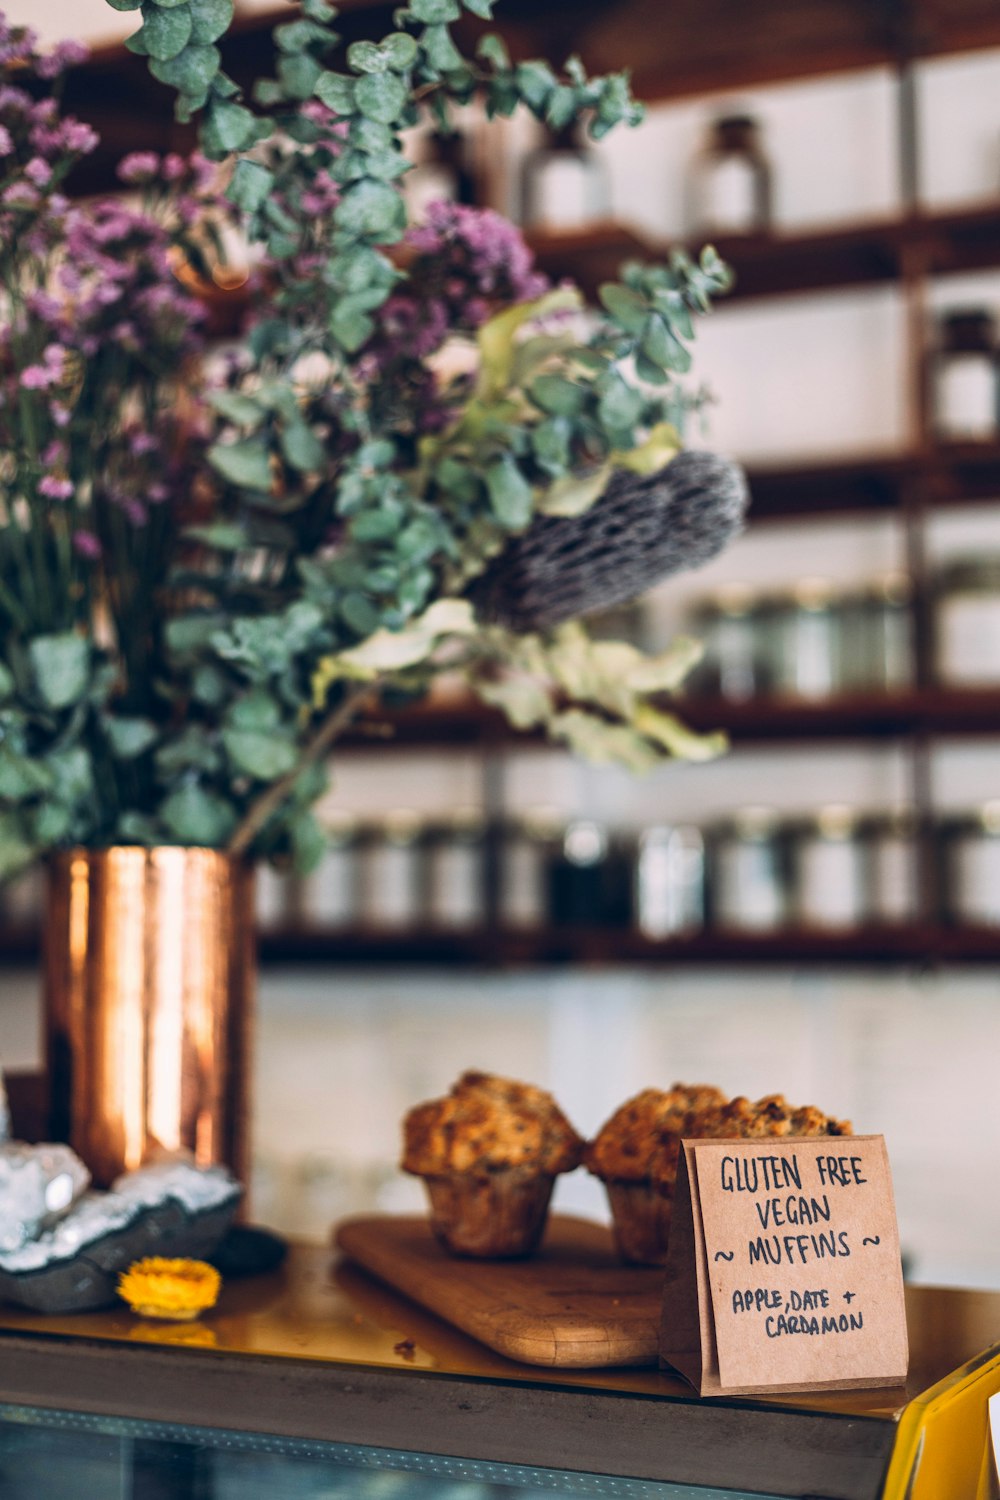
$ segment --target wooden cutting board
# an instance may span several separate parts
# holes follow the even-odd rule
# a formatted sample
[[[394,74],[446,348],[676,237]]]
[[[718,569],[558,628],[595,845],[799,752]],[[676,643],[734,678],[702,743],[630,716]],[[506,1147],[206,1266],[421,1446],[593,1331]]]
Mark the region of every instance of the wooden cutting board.
[[[435,1240],[425,1217],[375,1216],[344,1221],[337,1230],[336,1243],[343,1252],[386,1283],[505,1356],[534,1365],[575,1368],[656,1365],[663,1269],[626,1266],[617,1259],[610,1231],[597,1224],[567,1216],[551,1216],[541,1250],[522,1261],[489,1261],[451,1257]]]

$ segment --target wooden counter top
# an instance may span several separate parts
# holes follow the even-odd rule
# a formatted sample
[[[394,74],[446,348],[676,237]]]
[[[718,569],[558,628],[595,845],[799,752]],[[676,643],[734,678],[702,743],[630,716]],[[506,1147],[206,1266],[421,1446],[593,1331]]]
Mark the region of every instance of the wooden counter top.
[[[847,1500],[879,1496],[899,1418],[911,1399],[1000,1346],[1000,1294],[925,1288],[907,1289],[912,1368],[907,1389],[702,1401],[682,1382],[656,1370],[550,1371],[515,1363],[489,1350],[321,1247],[295,1246],[280,1273],[226,1284],[217,1308],[196,1324],[158,1324],[136,1318],[124,1307],[97,1313],[47,1318],[10,1307],[0,1309],[0,1401],[418,1452],[442,1453],[585,1472]]]

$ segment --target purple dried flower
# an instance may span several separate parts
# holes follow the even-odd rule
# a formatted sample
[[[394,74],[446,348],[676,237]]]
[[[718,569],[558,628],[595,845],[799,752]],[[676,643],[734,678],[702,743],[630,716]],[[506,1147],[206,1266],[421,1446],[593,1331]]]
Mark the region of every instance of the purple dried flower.
[[[74,492],[74,484],[67,478],[62,478],[48,474],[42,477],[38,485],[39,493],[53,499],[64,500],[71,498]]]
[[[100,557],[102,551],[100,541],[94,533],[84,530],[78,530],[73,534],[72,543],[75,550],[80,556],[94,561]]]
[[[17,208],[33,209],[38,207],[41,200],[38,191],[29,183],[22,181],[16,181],[3,192],[2,203]]]
[[[117,169],[117,175],[124,182],[133,184],[148,182],[156,177],[160,169],[161,159],[157,153],[149,151],[130,153],[121,161]]]
[[[44,79],[53,79],[69,67],[77,65],[86,60],[89,55],[89,49],[83,44],[75,40],[67,40],[59,43],[51,53],[36,60],[35,68],[39,76]]]
[[[10,155],[14,149],[14,143],[9,131],[5,126],[0,125],[0,157]]]
[[[34,364],[26,367],[21,371],[19,383],[24,390],[45,389],[55,383],[50,371],[41,365]]]
[[[94,150],[99,141],[98,135],[88,124],[71,119],[64,122],[62,137],[66,150],[74,153],[87,154]]]
[[[24,169],[25,175],[36,188],[43,189],[48,185],[52,177],[52,169],[48,162],[36,156],[29,161]]]

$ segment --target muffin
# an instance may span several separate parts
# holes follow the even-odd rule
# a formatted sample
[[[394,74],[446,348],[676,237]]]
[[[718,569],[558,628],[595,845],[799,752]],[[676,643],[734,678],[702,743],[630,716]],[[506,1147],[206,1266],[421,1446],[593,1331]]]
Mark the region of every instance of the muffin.
[[[735,1138],[843,1136],[853,1134],[850,1122],[835,1120],[813,1106],[796,1107],[789,1104],[783,1095],[768,1095],[754,1103],[741,1096],[730,1101],[692,1115],[685,1130],[688,1138]]]
[[[682,1139],[835,1136],[852,1134],[851,1123],[835,1120],[813,1106],[793,1107],[780,1095],[770,1095],[754,1103],[741,1096],[731,1101],[712,1086],[675,1084],[669,1092],[646,1090],[622,1105],[585,1149],[584,1162],[588,1169],[604,1181],[612,1213],[616,1243],[623,1259],[639,1264],[665,1264]]]
[[[446,1097],[417,1105],[405,1118],[402,1169],[424,1179],[430,1201],[432,1229],[440,1242],[454,1254],[484,1258],[512,1258],[530,1254],[540,1242],[556,1174],[574,1169],[581,1160],[583,1144],[549,1094],[533,1086],[479,1072],[465,1072]]]
[[[665,1264],[681,1141],[689,1118],[726,1105],[726,1095],[710,1085],[686,1085],[677,1083],[668,1092],[649,1088],[620,1106],[585,1149],[584,1165],[604,1182],[609,1201],[618,1251],[624,1260],[641,1264]]]

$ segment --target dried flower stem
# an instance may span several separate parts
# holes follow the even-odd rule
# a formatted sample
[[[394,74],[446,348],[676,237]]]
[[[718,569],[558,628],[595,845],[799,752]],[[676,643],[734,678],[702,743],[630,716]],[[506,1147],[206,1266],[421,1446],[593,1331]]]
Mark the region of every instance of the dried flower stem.
[[[252,802],[228,844],[226,852],[233,856],[243,855],[270,818],[288,797],[302,773],[321,759],[343,731],[382,686],[382,678],[377,678],[352,688],[329,715],[320,724],[306,744],[296,766],[268,788]]]

